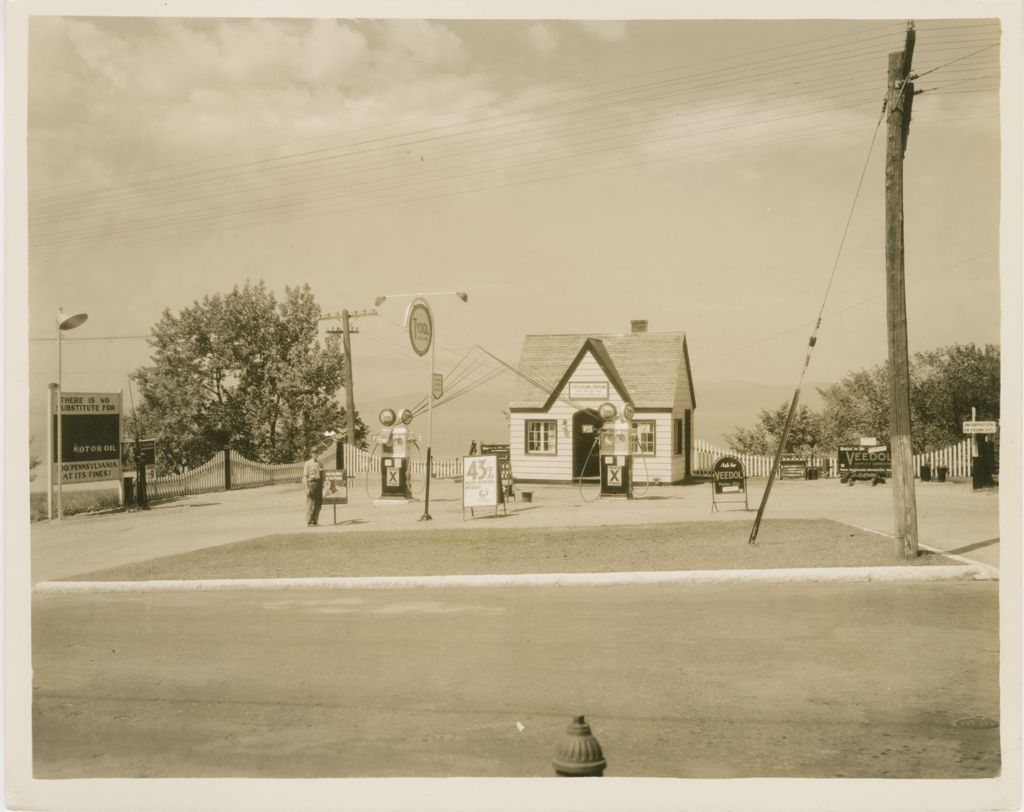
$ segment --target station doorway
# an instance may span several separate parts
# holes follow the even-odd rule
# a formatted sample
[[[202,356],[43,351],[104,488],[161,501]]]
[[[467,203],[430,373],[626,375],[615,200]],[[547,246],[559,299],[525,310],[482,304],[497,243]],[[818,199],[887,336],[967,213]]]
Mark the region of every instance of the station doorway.
[[[595,409],[585,409],[574,413],[572,426],[573,448],[573,479],[600,479],[600,450],[597,444],[600,426],[603,422]]]

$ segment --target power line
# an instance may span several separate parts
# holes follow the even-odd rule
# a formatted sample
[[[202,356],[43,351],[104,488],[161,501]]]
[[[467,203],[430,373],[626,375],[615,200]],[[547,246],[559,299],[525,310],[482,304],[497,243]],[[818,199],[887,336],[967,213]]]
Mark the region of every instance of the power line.
[[[802,323],[752,342],[734,347],[724,352],[708,357],[704,361],[714,361],[771,341],[781,337],[807,328],[808,323]],[[968,264],[977,260],[998,253],[994,250],[981,253],[927,274],[908,281],[907,285],[915,285]],[[829,317],[839,315],[867,304],[877,301],[885,296],[885,292],[863,299],[845,307],[836,310],[832,310],[825,314]]]
[[[165,217],[160,223],[151,225],[145,220],[141,221],[134,227],[127,229],[91,233],[87,231],[72,232],[64,232],[62,236],[53,238],[48,242],[44,241],[35,244],[40,248],[54,247],[84,240],[100,238],[106,239],[109,245],[109,236],[120,236],[134,232],[140,229],[155,228],[166,230],[170,226],[185,224],[191,224],[200,225],[211,220],[200,215],[188,217],[169,223]],[[293,202],[302,203],[302,200],[289,199],[289,200],[267,206],[244,206],[234,211],[224,212],[223,210],[218,213],[218,219],[226,215],[235,216],[256,214],[273,211],[289,205]],[[520,168],[541,163],[583,157],[611,149],[621,148],[624,144],[612,144],[611,146],[597,150],[591,150],[580,155],[556,155],[519,163],[503,169],[514,168]],[[364,191],[387,193],[423,182],[433,182],[437,178],[430,178],[422,181],[406,181],[397,185],[385,185]],[[343,192],[338,194],[321,194],[313,198],[307,198],[303,201],[307,204],[321,200],[349,197],[352,195]],[[375,203],[368,206],[349,207],[333,211],[349,211],[361,208],[370,208],[382,205],[393,205],[397,202],[411,202],[407,201],[390,201],[383,203]],[[684,138],[707,134],[717,130],[712,129],[691,133],[685,133],[674,137]],[[448,196],[452,194],[462,194],[478,190],[472,189],[468,190],[457,191],[439,195],[428,195],[425,199],[430,199],[441,196]],[[649,139],[644,143],[655,143],[667,140],[671,140],[673,136],[666,138]],[[454,176],[460,178],[481,174],[477,171]],[[554,178],[533,178],[526,182],[537,182]],[[744,123],[736,126],[751,126],[755,123],[763,123],[763,121],[755,121],[748,123]],[[827,112],[831,107],[824,110],[813,111],[803,115],[811,115],[822,112]],[[972,55],[969,54],[947,63],[952,64],[960,59],[965,59]],[[496,188],[504,188],[509,185],[519,185],[517,184],[504,184]],[[412,201],[424,199],[420,197],[413,197]],[[784,119],[788,116],[782,116],[772,120]],[[931,70],[937,70],[946,65],[941,65]],[[571,177],[582,173],[570,173]],[[589,143],[601,143],[593,140]],[[449,181],[453,176],[449,172]],[[180,230],[173,236],[179,236]],[[605,168],[598,171],[607,171]],[[562,174],[555,177],[564,177]],[[718,130],[725,129],[731,129],[727,127]]]
[[[153,336],[147,335],[94,336],[84,337],[66,337],[62,339],[62,343],[66,344],[70,343],[127,340],[148,340]],[[37,342],[55,342],[57,337],[29,337],[28,341]]]
[[[763,78],[783,72],[798,72],[802,78],[801,69],[811,64],[815,65],[815,75],[818,82],[822,82],[822,71],[822,66],[832,63],[838,63],[844,67],[842,75],[848,82],[850,74],[847,56],[839,55],[829,59],[822,59],[813,53],[822,49],[813,49],[806,55],[800,57],[798,62],[790,67],[765,73],[741,74],[726,81],[708,82],[706,76],[721,79],[723,72],[707,71],[689,76],[674,82],[685,81],[696,83],[695,92],[704,92],[732,84],[741,83],[741,93],[750,93],[750,81],[756,78]],[[435,135],[391,145],[393,149],[407,149],[413,146],[421,147],[425,144],[447,138],[490,132],[500,128],[508,128],[509,124],[501,124],[499,115],[499,123],[489,120],[485,127],[470,131],[445,135]],[[109,199],[113,201],[121,199],[130,199],[140,194],[152,194],[179,186],[191,185],[192,182],[182,178],[171,178],[165,181],[156,181],[149,192],[145,190],[127,191]],[[358,158],[370,152],[379,151],[380,146],[369,149],[351,151],[339,155],[325,156],[300,162],[299,165],[316,164],[327,160],[334,161],[345,158]],[[608,113],[608,98],[599,98],[594,106],[570,112],[575,115],[581,112],[597,111],[604,115]],[[36,211],[52,209],[53,206],[68,206],[76,201],[62,203],[58,202],[34,204],[32,209]],[[448,129],[454,126],[463,127],[467,124],[458,124],[429,128],[422,133]],[[239,178],[239,173],[233,173],[219,178],[215,177],[210,179],[215,181]],[[297,164],[292,163],[274,168],[270,171],[287,170],[293,169]],[[95,193],[90,193],[81,199],[81,202],[93,202],[97,199]],[[634,103],[652,98],[648,96],[632,97],[628,100]],[[275,161],[289,161],[303,154],[281,158],[269,159]],[[655,94],[654,98],[676,95],[676,92]],[[614,93],[636,92],[637,88],[627,88]],[[245,175],[257,170],[251,168],[240,174]],[[387,136],[385,140],[402,137],[401,135]],[[332,148],[317,152],[332,152],[339,148]],[[522,115],[524,111],[517,111],[508,115]],[[874,55],[874,50],[863,52],[867,55]],[[813,84],[801,79],[802,83],[806,86]],[[593,99],[587,98],[574,101],[590,101]],[[556,109],[556,114],[561,114],[565,111]],[[547,104],[546,109],[554,106]],[[104,199],[101,192],[100,200]],[[266,175],[266,169],[261,174]]]
[[[731,124],[721,127],[681,133],[671,133],[678,125],[650,128],[651,132],[669,131],[668,135],[629,141],[627,145],[638,143],[650,145],[680,139],[691,138],[697,135],[705,135],[772,122],[815,115],[840,109],[846,109],[875,101],[872,98],[844,104],[838,104],[803,112],[787,114]],[[174,225],[202,222],[208,218],[201,216],[187,216],[174,220],[163,219],[158,223],[150,225],[145,221],[117,230],[108,230],[75,236],[66,232],[60,235],[61,239],[53,239],[41,242],[41,247],[47,247],[77,243],[92,238],[105,238],[109,235],[119,236],[150,228],[165,228]],[[503,169],[527,167],[564,159],[568,157],[576,158],[587,157],[622,148],[625,144],[615,143],[599,146],[605,139],[598,138],[572,145],[576,147],[594,144],[594,148],[569,155],[553,155],[534,158],[507,165]],[[289,205],[289,203],[275,203],[268,206],[246,206],[242,204],[229,214],[250,214],[276,210]],[[307,202],[317,202],[339,198],[351,197],[354,193],[346,191],[307,197]],[[489,171],[493,168],[485,164],[484,169],[477,169],[459,174],[448,172],[448,179],[472,177]],[[433,179],[408,181],[395,187],[380,187],[368,191],[388,191],[433,181]],[[424,198],[416,197],[411,200],[432,199],[449,195],[443,194],[431,194]],[[364,207],[359,206],[337,210],[333,212],[357,210]],[[802,102],[793,102],[779,107],[782,109]],[[520,185],[512,182],[498,187]],[[487,162],[475,162],[477,166]],[[569,175],[588,174],[584,172]],[[225,216],[222,210],[220,217]],[[837,94],[841,96],[852,94]]]
[[[287,146],[335,137],[349,133],[360,132],[405,124],[436,117],[432,115],[424,115],[398,122],[353,129],[332,135],[306,139],[280,144],[250,149],[242,152],[251,152],[261,149],[279,149]],[[225,157],[236,159],[239,153],[233,152],[169,164],[142,171],[151,172]],[[829,41],[881,30],[894,28],[899,23],[887,23],[848,33],[819,38],[815,41]],[[625,80],[661,74],[699,65],[706,67],[706,61],[702,61],[625,76]],[[513,100],[512,104],[539,98],[546,98],[572,92],[571,88],[569,91],[561,90],[530,95]],[[624,81],[623,77],[578,85],[575,89],[580,90]],[[480,104],[449,112],[447,115],[451,115],[479,110],[493,109],[494,104]],[[35,190],[40,192],[72,185],[89,185],[91,181],[72,181],[40,188]],[[744,56],[752,56],[780,50],[791,51],[792,43],[787,45],[775,46],[753,52]],[[130,173],[122,173],[116,177],[139,174],[139,171]]]
[[[747,69],[760,65],[789,62],[791,67],[783,70],[793,70],[810,63],[815,65],[816,72],[820,72],[821,65],[830,62],[840,62],[848,59],[848,55],[841,55],[832,59],[823,59],[816,55],[825,50],[832,54],[836,54],[836,46],[808,49],[795,55],[791,53],[770,59],[744,63],[730,68],[708,70],[706,64],[703,65],[706,70],[676,79],[625,88],[600,94],[563,101],[519,111],[512,111],[500,114],[498,118],[509,115],[518,116],[527,113],[534,113],[540,110],[559,109],[559,105],[593,101],[606,102],[610,94],[634,93],[639,89],[664,86],[682,81],[698,81],[703,87],[708,85],[706,77],[720,78],[732,71],[748,71],[745,77],[743,73],[739,75],[747,80],[745,84],[751,79],[780,72],[774,71],[767,74],[750,73]],[[250,167],[272,162],[290,161],[307,155],[333,151],[341,147],[331,147],[325,149],[266,159],[260,161],[234,165],[242,167]],[[453,126],[465,126],[465,122],[454,125],[440,125],[411,133],[402,133],[348,145],[347,149],[365,143],[370,143],[402,137],[406,135],[415,135],[447,129]],[[847,48],[860,42],[882,39],[887,39],[886,34],[852,42],[839,48]],[[159,179],[153,183],[175,182],[191,176],[185,175],[178,178]],[[867,56],[877,53],[877,49],[863,49],[859,52]],[[404,147],[422,143],[423,139],[411,142],[404,142],[398,146]],[[229,166],[225,168],[206,170],[206,172],[220,172],[233,167]],[[483,121],[492,122],[492,118]],[[492,123],[490,127],[499,126]],[[431,140],[440,136],[434,136]],[[90,192],[89,197],[94,193]]]

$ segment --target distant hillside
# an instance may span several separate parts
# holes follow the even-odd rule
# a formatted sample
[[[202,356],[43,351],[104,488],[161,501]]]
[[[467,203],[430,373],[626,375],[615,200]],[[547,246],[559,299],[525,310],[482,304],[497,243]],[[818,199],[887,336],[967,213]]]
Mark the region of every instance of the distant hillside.
[[[724,435],[735,431],[737,427],[750,428],[755,425],[759,412],[763,409],[772,409],[791,401],[795,384],[757,384],[742,382],[711,382],[695,385],[697,405],[695,418],[696,428],[696,437],[715,444],[724,445]],[[804,383],[801,389],[800,404],[815,410],[822,408],[823,402],[817,390],[830,384],[820,383]]]
[[[435,408],[433,418],[433,455],[439,458],[450,458],[466,454],[472,441],[487,443],[507,443],[509,431],[503,413],[508,404],[507,394],[479,389],[469,392],[453,401]],[[423,396],[410,394],[406,396],[390,396],[386,402],[368,399],[358,406],[363,420],[370,428],[372,436],[380,429],[377,416],[382,407],[400,408],[404,404],[415,404]],[[428,425],[427,413],[423,412],[412,424],[411,431],[421,436],[419,443],[421,450],[425,456]]]

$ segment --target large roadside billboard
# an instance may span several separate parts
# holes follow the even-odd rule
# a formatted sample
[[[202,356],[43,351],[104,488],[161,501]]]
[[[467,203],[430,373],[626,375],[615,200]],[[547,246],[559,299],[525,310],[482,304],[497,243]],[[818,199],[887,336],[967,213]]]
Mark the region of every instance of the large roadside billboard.
[[[110,479],[119,480],[121,476],[122,406],[120,393],[87,393],[65,392],[61,396],[61,453],[63,472],[62,484],[69,484]],[[54,400],[52,417],[54,481],[58,481],[57,417],[58,407]]]

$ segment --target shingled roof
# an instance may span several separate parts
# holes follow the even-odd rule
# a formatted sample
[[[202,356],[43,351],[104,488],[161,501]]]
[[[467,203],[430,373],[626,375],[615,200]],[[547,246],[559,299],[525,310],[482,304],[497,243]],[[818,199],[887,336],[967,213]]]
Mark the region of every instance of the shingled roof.
[[[626,389],[619,394],[639,408],[671,408],[674,403],[680,374],[689,377],[689,363],[684,333],[652,333],[644,332],[624,335],[529,335],[525,337],[519,368],[525,377],[519,377],[510,408],[546,410],[553,398],[552,391],[564,384],[569,372],[587,350],[591,351],[617,390]],[[692,379],[685,383],[693,397]]]

